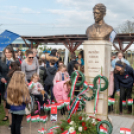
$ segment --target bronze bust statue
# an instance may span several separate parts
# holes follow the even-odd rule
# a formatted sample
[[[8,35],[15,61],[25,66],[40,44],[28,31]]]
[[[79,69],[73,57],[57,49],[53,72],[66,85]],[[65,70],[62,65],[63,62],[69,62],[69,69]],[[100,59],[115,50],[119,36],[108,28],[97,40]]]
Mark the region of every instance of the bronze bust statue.
[[[95,20],[95,24],[92,25],[87,28],[86,34],[89,40],[109,40],[109,37],[112,31],[113,31],[113,27],[108,25],[108,24],[105,23],[103,19],[106,14],[106,6],[100,3],[98,5],[97,3],[93,9],[94,18]]]

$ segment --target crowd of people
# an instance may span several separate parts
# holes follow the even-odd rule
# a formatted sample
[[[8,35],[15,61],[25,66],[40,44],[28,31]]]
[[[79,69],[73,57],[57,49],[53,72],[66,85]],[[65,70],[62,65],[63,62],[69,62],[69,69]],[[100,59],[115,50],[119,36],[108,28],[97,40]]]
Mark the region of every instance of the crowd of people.
[[[0,96],[2,99],[4,103],[5,116],[3,120],[4,121],[5,121],[9,120],[11,131],[12,134],[20,134],[20,132],[21,122],[25,113],[26,104],[30,102],[31,101],[30,96],[33,95],[36,99],[37,97],[42,109],[44,103],[48,103],[47,100],[49,96],[51,98],[49,103],[59,102],[61,100],[67,100],[68,98],[69,92],[71,88],[71,82],[70,77],[73,72],[74,71],[80,69],[84,74],[84,63],[83,56],[80,52],[77,59],[75,53],[71,53],[71,60],[66,67],[61,59],[60,54],[56,49],[52,50],[50,54],[48,53],[43,54],[42,53],[40,57],[37,56],[38,52],[36,48],[32,49],[26,50],[25,54],[23,57],[21,50],[14,51],[12,47],[8,46],[4,49],[2,57],[0,61]]]
[[[71,55],[71,59],[67,67],[61,59],[60,54],[56,49],[53,49],[50,54],[48,53],[43,53],[38,57],[38,53],[37,49],[30,49],[25,51],[25,56],[22,56],[21,50],[16,51],[15,52],[11,46],[7,46],[3,51],[3,55],[0,61],[0,95],[4,103],[5,116],[3,122],[9,120],[10,124],[11,132],[13,134],[20,134],[21,122],[25,113],[26,104],[31,101],[31,95],[37,98],[42,108],[44,103],[53,103],[58,102],[61,100],[67,100],[72,84],[70,78],[71,75],[74,71],[79,70],[84,73],[84,62],[83,55],[80,51],[77,58],[74,52]],[[119,106],[120,110],[120,114],[122,114],[122,101],[127,99],[131,99],[132,89],[134,81],[134,72],[128,61],[123,57],[123,52],[118,52],[118,55],[112,55],[111,60],[111,69],[109,81],[109,97],[114,98],[116,93],[120,98],[120,102]],[[131,106],[128,106],[128,112],[131,112],[132,108]],[[80,87],[76,87],[76,90],[80,90]],[[77,95],[77,92],[74,94]]]
[[[129,62],[130,61],[127,61],[124,57],[123,52],[119,51],[116,56],[113,54],[111,58],[111,69],[109,81],[109,95],[111,98],[115,98],[115,94],[116,92],[119,97],[120,95],[119,104],[119,109],[121,115],[123,110],[122,104],[122,101],[125,101],[132,98],[132,90],[134,82],[134,71]],[[132,111],[132,106],[128,106],[128,113],[131,113]],[[109,111],[113,110],[113,106],[110,106],[109,109]],[[124,107],[125,109],[127,108],[125,107]]]

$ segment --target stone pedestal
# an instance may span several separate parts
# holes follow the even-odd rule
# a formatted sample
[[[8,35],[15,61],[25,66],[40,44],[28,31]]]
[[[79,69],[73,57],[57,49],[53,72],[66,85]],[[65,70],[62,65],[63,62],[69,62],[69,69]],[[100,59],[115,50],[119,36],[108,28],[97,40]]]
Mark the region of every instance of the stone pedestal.
[[[85,77],[87,82],[92,84],[93,82],[94,77],[95,77],[100,74],[101,74],[101,67],[102,69],[102,74],[108,78],[109,78],[110,68],[110,61],[111,55],[112,43],[108,41],[100,40],[88,40],[83,42],[84,52],[84,56],[85,62],[84,71]],[[101,119],[102,120],[107,120],[108,110],[108,90],[106,90],[101,92],[100,93],[98,106],[98,110],[96,114],[96,117]],[[87,101],[86,106],[86,110],[87,114],[93,116],[94,114],[94,100],[90,101]],[[87,94],[88,97],[92,95],[92,91],[90,90]],[[103,81],[101,81],[103,87]]]

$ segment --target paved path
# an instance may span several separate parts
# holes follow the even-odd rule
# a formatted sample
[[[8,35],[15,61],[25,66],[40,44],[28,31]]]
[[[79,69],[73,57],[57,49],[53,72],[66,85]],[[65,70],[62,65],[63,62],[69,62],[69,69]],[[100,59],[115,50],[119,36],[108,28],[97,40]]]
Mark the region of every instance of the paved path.
[[[111,134],[119,134],[120,132],[120,128],[123,127],[132,129],[132,128],[134,121],[134,116],[126,116],[128,117],[121,115],[110,115],[108,116],[112,119],[113,129],[113,133]],[[130,133],[133,134],[134,134],[134,132]]]

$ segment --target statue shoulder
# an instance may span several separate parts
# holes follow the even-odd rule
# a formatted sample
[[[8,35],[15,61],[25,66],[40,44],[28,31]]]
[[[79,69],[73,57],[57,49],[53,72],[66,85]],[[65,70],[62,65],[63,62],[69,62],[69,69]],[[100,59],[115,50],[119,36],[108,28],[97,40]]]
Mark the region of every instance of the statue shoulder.
[[[114,30],[113,27],[107,24],[106,25],[108,30],[109,28],[109,31],[113,31]]]
[[[93,25],[89,26],[86,31],[86,34],[88,34],[90,30],[91,31],[94,27],[94,23]]]

